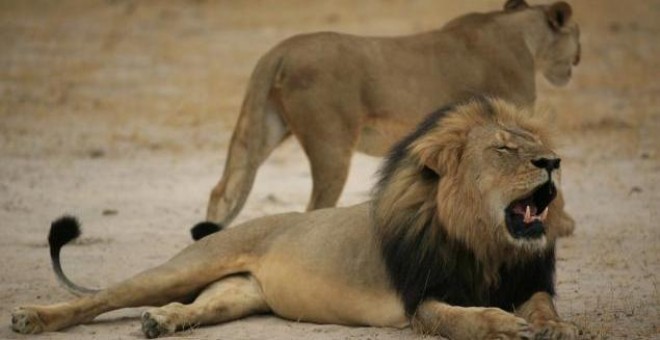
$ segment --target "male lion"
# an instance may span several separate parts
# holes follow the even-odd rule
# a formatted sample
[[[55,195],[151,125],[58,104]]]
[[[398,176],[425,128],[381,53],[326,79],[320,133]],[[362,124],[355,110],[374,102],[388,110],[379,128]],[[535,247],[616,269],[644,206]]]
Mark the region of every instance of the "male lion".
[[[380,156],[394,143],[410,131],[427,114],[441,107],[466,100],[476,94],[494,95],[518,104],[531,105],[535,102],[535,72],[540,72],[554,85],[566,84],[571,76],[571,67],[579,62],[579,28],[571,19],[571,7],[565,2],[530,7],[522,0],[508,0],[503,11],[465,15],[451,21],[439,30],[409,36],[389,38],[370,38],[334,33],[320,33],[296,36],[282,42],[260,59],[252,75],[238,121],[232,137],[222,178],[212,190],[207,211],[207,220],[226,226],[235,218],[242,208],[252,187],[257,170],[274,148],[292,134],[296,136],[310,161],[314,188],[306,210],[335,206],[346,181],[352,152],[356,149],[371,155]],[[562,234],[571,234],[573,221],[567,215]]]
[[[435,113],[393,149],[382,171],[371,202],[345,208],[333,208],[304,213],[290,213],[261,218],[209,236],[191,245],[168,262],[111,287],[65,303],[46,306],[26,306],[13,310],[12,329],[23,334],[57,330],[89,321],[103,312],[124,307],[159,306],[142,314],[142,330],[149,339],[187,327],[221,323],[257,313],[271,312],[292,320],[349,325],[412,327],[421,333],[442,335],[454,339],[521,339],[533,336],[568,339],[576,338],[576,327],[560,320],[553,304],[555,261],[555,242],[557,238],[559,162],[539,121],[504,101],[486,98]],[[88,293],[66,279],[58,263],[61,245],[77,235],[77,225],[70,218],[54,223],[50,238],[52,259],[59,279],[73,292]],[[193,296],[194,302],[181,304]]]

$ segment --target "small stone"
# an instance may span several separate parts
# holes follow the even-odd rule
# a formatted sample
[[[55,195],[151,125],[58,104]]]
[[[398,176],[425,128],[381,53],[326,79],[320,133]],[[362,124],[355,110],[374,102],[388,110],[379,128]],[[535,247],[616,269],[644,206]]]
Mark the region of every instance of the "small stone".
[[[91,149],[93,150],[89,150],[88,155],[89,157],[94,159],[99,158],[101,158],[105,156],[105,151],[102,149]]]

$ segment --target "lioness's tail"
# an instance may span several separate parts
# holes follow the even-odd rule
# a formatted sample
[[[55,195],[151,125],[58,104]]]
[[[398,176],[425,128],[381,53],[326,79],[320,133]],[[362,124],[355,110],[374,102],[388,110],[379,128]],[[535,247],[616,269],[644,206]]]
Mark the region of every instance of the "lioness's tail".
[[[282,71],[284,58],[279,51],[275,49],[260,59],[250,79],[240,115],[236,124],[230,143],[224,170],[221,178],[211,192],[208,206],[206,219],[222,226],[228,226],[238,214],[244,205],[254,182],[258,168],[278,145],[292,133],[282,115],[283,106],[273,97],[277,94],[272,90],[277,84]]]
[[[71,281],[64,273],[61,266],[60,257],[60,252],[63,246],[80,236],[80,226],[78,221],[75,217],[69,216],[64,216],[52,222],[48,238],[52,266],[58,280],[68,291],[78,296],[92,294],[98,292],[99,290],[79,286]]]

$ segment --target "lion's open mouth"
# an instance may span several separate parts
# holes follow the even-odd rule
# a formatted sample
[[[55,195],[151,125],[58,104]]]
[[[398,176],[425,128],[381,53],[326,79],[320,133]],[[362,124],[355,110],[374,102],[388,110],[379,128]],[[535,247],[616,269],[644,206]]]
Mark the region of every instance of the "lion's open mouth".
[[[537,238],[542,236],[545,231],[544,224],[548,214],[548,207],[557,194],[555,185],[550,180],[535,189],[530,195],[514,201],[505,209],[505,214],[506,224],[511,235],[515,238]]]

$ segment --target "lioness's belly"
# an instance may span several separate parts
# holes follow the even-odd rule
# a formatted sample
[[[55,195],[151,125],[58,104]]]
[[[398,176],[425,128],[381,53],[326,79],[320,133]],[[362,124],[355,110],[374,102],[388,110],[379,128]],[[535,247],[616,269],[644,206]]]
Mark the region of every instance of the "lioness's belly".
[[[270,244],[252,273],[261,285],[265,299],[275,314],[289,319],[322,323],[399,327],[406,327],[408,323],[402,303],[391,285],[384,268],[379,250],[375,244],[368,219],[368,205],[324,210],[305,215],[311,218],[297,222],[280,235]]]

